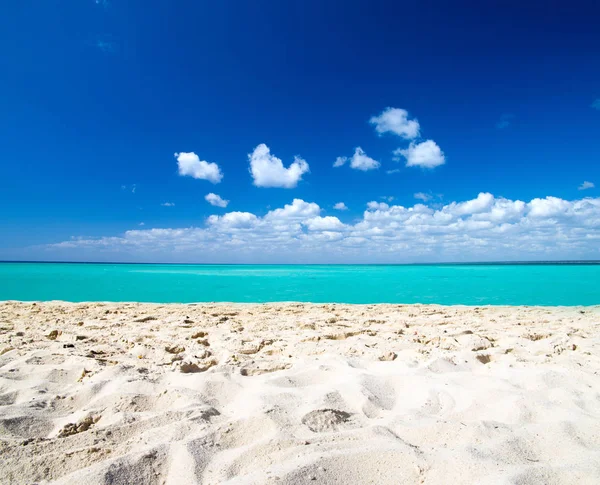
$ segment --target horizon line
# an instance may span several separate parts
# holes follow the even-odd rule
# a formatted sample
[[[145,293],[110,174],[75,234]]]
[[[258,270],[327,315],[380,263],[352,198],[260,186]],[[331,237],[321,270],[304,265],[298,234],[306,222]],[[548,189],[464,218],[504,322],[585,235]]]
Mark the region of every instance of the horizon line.
[[[67,261],[45,260],[0,260],[0,264],[86,264],[129,265],[179,265],[202,266],[423,266],[446,265],[548,265],[552,264],[573,265],[595,265],[600,264],[600,260],[556,260],[508,261],[483,261],[461,262],[425,262],[403,263],[200,263],[178,262],[122,262],[100,261]]]

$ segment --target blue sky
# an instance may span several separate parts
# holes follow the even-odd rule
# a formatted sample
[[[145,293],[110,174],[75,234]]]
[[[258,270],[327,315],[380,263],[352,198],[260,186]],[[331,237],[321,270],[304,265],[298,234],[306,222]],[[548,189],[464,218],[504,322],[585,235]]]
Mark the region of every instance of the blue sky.
[[[0,6],[1,91],[0,154],[3,175],[0,180],[0,259],[222,262],[393,262],[510,259],[600,259],[600,35],[598,2],[479,2],[179,1],[25,0]],[[347,211],[333,208],[343,201]]]

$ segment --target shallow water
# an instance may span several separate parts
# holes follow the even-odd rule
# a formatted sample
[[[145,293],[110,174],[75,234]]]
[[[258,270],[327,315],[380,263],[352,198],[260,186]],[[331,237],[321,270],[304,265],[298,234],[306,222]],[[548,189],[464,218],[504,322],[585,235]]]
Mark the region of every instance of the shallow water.
[[[482,305],[600,305],[600,264],[502,264],[444,265],[207,265],[129,264],[31,263],[0,263],[0,300],[132,301],[147,302],[206,302],[210,301],[253,302],[284,301],[358,303],[424,303]]]

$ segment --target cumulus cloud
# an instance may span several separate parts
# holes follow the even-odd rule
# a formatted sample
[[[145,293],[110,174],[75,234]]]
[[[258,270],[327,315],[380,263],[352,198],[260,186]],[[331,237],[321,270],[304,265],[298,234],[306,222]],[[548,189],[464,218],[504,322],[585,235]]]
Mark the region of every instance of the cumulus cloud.
[[[266,220],[303,220],[314,217],[319,215],[321,210],[318,204],[314,203],[308,203],[301,199],[294,199],[291,204],[287,204],[282,208],[275,209],[267,213],[265,217]]]
[[[177,160],[179,176],[190,176],[196,179],[200,179],[207,180],[214,184],[218,183],[222,180],[223,175],[219,167],[216,163],[212,163],[200,160],[198,156],[193,152],[182,152],[173,154]]]
[[[393,133],[405,139],[413,139],[418,137],[420,132],[420,127],[419,122],[415,119],[409,120],[408,112],[403,109],[387,107],[382,113],[377,116],[373,116],[369,121],[374,126],[377,133],[381,135],[388,132]]]
[[[400,156],[405,158],[407,167],[417,166],[419,167],[431,169],[441,165],[445,164],[445,155],[437,144],[432,139],[418,143],[412,142],[407,149],[398,149],[394,151],[395,159],[398,161]]]
[[[246,212],[241,212],[237,211],[225,214],[221,216],[212,215],[207,219],[207,223],[212,226],[224,229],[243,228],[250,228],[254,226],[258,223],[259,219],[256,215]]]
[[[333,207],[334,209],[343,211],[348,210],[348,208],[345,204],[344,202],[337,202]]]
[[[335,168],[343,166],[347,161],[348,159],[348,157],[337,157],[333,165]]]
[[[450,211],[458,215],[475,214],[488,210],[495,200],[494,196],[490,193],[479,193],[476,199],[475,199],[459,203],[453,202],[447,206]]]
[[[319,217],[312,218],[305,221],[302,223],[311,231],[338,231],[342,230],[346,227],[337,217],[331,216],[322,217],[318,216]]]
[[[350,157],[350,167],[357,170],[366,171],[377,169],[382,165],[376,160],[368,156],[361,147],[357,147],[352,157]],[[335,167],[341,167],[348,161],[348,157],[338,157],[333,165]]]
[[[370,210],[385,210],[389,209],[389,205],[385,203],[381,202],[373,201],[371,201],[367,203],[367,208]]]
[[[595,184],[591,182],[587,181],[584,181],[578,188],[578,190],[585,190],[590,189],[595,187]]]
[[[62,254],[73,256],[85,251],[89,254],[108,254],[115,260],[131,260],[131,255],[139,255],[139,259],[208,262],[301,262],[384,262],[584,259],[600,259],[600,197],[569,200],[553,197],[537,198],[527,201],[505,199],[488,193],[481,193],[471,200],[457,201],[435,208],[419,203],[409,207],[371,201],[360,219],[351,224],[343,224],[337,217],[321,217],[319,204],[297,199],[262,216],[246,212],[234,212],[210,216],[202,227],[135,229],[118,236],[95,238],[77,237],[46,247],[55,256]]]
[[[271,154],[269,147],[265,144],[259,144],[248,157],[250,162],[250,171],[252,175],[255,187],[262,187],[295,188],[304,174],[309,172],[309,166],[307,162],[298,156],[295,157],[293,162],[287,169],[283,164],[282,160]]]
[[[160,205],[166,207],[171,207],[175,206],[175,204],[171,202],[165,202]]]
[[[366,155],[364,151],[361,147],[357,147],[354,154],[351,159],[350,166],[351,168],[363,171],[366,171],[380,168],[380,162]]]
[[[537,218],[550,219],[564,215],[566,216],[571,209],[571,205],[568,201],[555,197],[547,197],[543,199],[538,198],[533,199],[529,204],[530,209],[529,212],[529,216]]]
[[[205,200],[210,204],[213,206],[224,208],[229,204],[229,200],[226,200],[222,199],[219,195],[212,193],[210,193],[205,196]]]

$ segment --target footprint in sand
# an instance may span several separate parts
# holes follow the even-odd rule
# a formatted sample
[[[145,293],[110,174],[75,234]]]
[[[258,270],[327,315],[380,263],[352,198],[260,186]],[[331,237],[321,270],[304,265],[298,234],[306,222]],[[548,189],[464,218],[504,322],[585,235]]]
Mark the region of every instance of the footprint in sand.
[[[396,390],[390,381],[377,378],[371,377],[363,381],[364,393],[368,399],[363,406],[362,410],[366,417],[373,419],[380,417],[382,413],[392,410],[396,403]]]
[[[456,404],[454,398],[449,393],[442,391],[431,391],[426,401],[422,405],[420,409],[425,415],[436,416],[442,416],[447,414],[454,410]]]
[[[351,416],[351,414],[344,411],[333,409],[321,409],[308,412],[302,419],[302,423],[308,427],[312,431],[318,433],[327,432],[331,432],[348,427]]]

